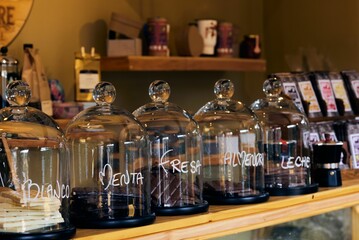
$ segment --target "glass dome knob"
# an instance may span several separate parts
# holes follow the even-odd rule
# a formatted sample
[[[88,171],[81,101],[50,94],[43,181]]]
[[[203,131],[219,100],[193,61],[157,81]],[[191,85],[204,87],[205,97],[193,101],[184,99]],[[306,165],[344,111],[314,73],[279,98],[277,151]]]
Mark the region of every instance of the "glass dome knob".
[[[153,82],[152,82],[149,87],[149,95],[153,102],[159,102],[163,103],[167,101],[170,95],[170,88],[169,84],[165,81],[161,80],[157,80]]]
[[[31,89],[27,82],[21,81],[14,81],[8,84],[5,92],[5,96],[7,100],[11,106],[27,106],[31,98]]]
[[[270,78],[266,80],[263,85],[263,91],[266,95],[267,96],[279,96],[282,90],[282,85],[281,81],[277,78]]]
[[[226,98],[230,98],[233,96],[234,92],[234,86],[232,82],[230,80],[226,79],[221,79],[216,82],[214,88],[214,92],[217,97],[217,98],[221,99]]]
[[[106,82],[101,82],[99,83],[98,83],[93,91],[93,98],[97,105],[108,105],[112,104],[115,100],[116,96],[116,90],[112,83]]]

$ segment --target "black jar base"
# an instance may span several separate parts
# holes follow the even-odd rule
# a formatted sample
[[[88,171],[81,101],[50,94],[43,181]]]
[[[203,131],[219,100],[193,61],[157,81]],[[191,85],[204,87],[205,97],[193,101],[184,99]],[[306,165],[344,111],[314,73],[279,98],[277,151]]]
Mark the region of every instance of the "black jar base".
[[[267,201],[269,199],[269,195],[266,191],[257,195],[239,196],[232,197],[222,196],[221,196],[219,192],[218,194],[204,195],[204,199],[205,199],[212,205],[239,205],[243,204],[260,203]]]
[[[318,184],[317,183],[313,184],[299,187],[295,187],[279,188],[266,188],[266,191],[272,196],[287,196],[300,195],[314,193],[318,191]]]
[[[65,228],[61,229],[51,230],[39,232],[16,233],[4,232],[0,232],[0,239],[13,240],[38,240],[57,239],[64,239],[62,240],[70,239],[74,236],[76,232],[76,228],[74,226],[70,225]]]
[[[192,205],[183,206],[179,207],[154,207],[154,209],[153,209],[156,214],[157,215],[164,216],[168,216],[187,215],[196,214],[206,212],[208,211],[209,204],[205,200],[203,203]]]
[[[151,214],[147,216],[131,217],[125,217],[117,219],[108,219],[90,218],[74,216],[71,217],[71,221],[73,222],[75,226],[79,228],[96,229],[122,228],[128,228],[142,226],[152,224],[155,220],[156,217],[155,214]]]

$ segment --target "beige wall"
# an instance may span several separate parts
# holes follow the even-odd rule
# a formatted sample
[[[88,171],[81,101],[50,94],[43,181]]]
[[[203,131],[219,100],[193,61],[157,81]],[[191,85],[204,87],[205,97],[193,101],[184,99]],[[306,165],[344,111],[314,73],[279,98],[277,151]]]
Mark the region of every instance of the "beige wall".
[[[95,46],[101,54],[105,52],[105,44],[107,24],[112,10],[117,11],[121,11],[127,16],[135,17],[139,18],[133,7],[128,2],[135,3],[139,2],[135,0],[129,1],[105,0],[107,1],[95,0],[54,0],[49,1],[45,0],[35,0],[29,17],[24,27],[13,43],[9,46],[9,53],[17,57],[21,64],[23,58],[22,47],[24,43],[33,43],[35,48],[41,49],[39,50],[49,78],[59,79],[64,84],[67,100],[74,100],[74,73],[73,69],[74,63],[74,52],[79,50],[81,46],[85,46],[89,50],[90,46]]]
[[[92,45],[104,56],[106,51],[106,45],[107,27],[112,10],[131,18],[145,20],[149,17],[160,16],[166,17],[171,25],[171,35],[172,41],[186,23],[197,18],[214,18],[233,22],[238,28],[238,39],[241,40],[244,34],[253,33],[262,34],[262,0],[183,0],[179,1],[157,0],[53,0],[35,0],[33,7],[27,22],[15,41],[9,47],[9,54],[18,58],[22,63],[22,47],[24,43],[33,43],[35,47],[40,49],[40,54],[44,63],[49,78],[58,79],[63,83],[66,93],[66,100],[71,102],[74,98],[74,74],[73,70],[74,52],[85,46],[88,50]],[[130,72],[115,73],[103,73],[102,80],[110,81],[115,84],[118,94],[116,104],[126,108],[131,111],[149,101],[147,94],[148,85],[152,81],[160,78],[169,82],[172,88],[172,95],[170,100],[193,112],[205,103],[213,98],[213,85],[218,78],[231,78],[236,86],[236,98],[249,103],[261,95],[261,86],[264,74],[260,73],[206,72]],[[175,53],[174,47],[171,52]]]
[[[263,5],[264,13],[263,18],[264,40],[269,72],[288,71],[289,67],[285,59],[285,55],[294,55],[302,51],[307,52],[311,52],[315,51],[329,62],[329,70],[359,69],[359,1],[355,0],[347,0],[343,1],[331,0],[297,0],[293,1],[279,0],[264,0]]]

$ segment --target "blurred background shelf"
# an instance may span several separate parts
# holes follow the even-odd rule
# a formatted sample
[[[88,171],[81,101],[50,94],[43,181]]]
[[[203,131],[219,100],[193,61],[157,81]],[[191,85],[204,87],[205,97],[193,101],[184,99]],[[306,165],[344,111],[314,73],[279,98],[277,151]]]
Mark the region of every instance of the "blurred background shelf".
[[[358,116],[356,115],[350,115],[346,116],[340,116],[324,117],[317,117],[309,118],[309,121],[312,122],[321,122],[332,121],[337,122],[335,121],[352,120],[357,120],[358,118]]]
[[[101,59],[101,70],[104,71],[227,71],[260,72],[266,71],[266,61],[263,59],[252,59],[230,58],[206,57],[181,57],[177,56],[165,57],[141,56],[126,56],[124,57],[105,57]]]

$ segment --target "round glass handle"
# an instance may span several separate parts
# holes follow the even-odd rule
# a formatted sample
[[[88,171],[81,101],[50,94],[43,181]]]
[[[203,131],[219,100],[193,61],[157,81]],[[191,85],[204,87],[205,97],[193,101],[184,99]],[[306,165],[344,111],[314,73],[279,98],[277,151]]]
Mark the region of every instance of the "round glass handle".
[[[161,80],[157,80],[153,82],[152,82],[149,87],[149,95],[153,102],[162,103],[166,102],[168,99],[170,95],[170,88],[169,84],[165,81]]]
[[[275,78],[270,78],[265,81],[263,85],[263,91],[266,95],[267,96],[275,97],[279,96],[282,90],[282,85],[281,81],[277,78],[273,77]]]
[[[112,104],[115,100],[116,96],[116,90],[112,83],[106,82],[102,82],[98,83],[93,91],[93,98],[97,105],[108,105]]]
[[[234,93],[234,84],[228,79],[219,79],[215,84],[214,88],[214,92],[217,98],[220,99],[228,99],[232,97]]]
[[[29,85],[25,81],[21,81],[17,80],[18,81],[13,81],[7,85],[7,87],[5,91],[5,96],[11,107],[12,106],[27,106],[30,101],[31,97],[31,89]]]

